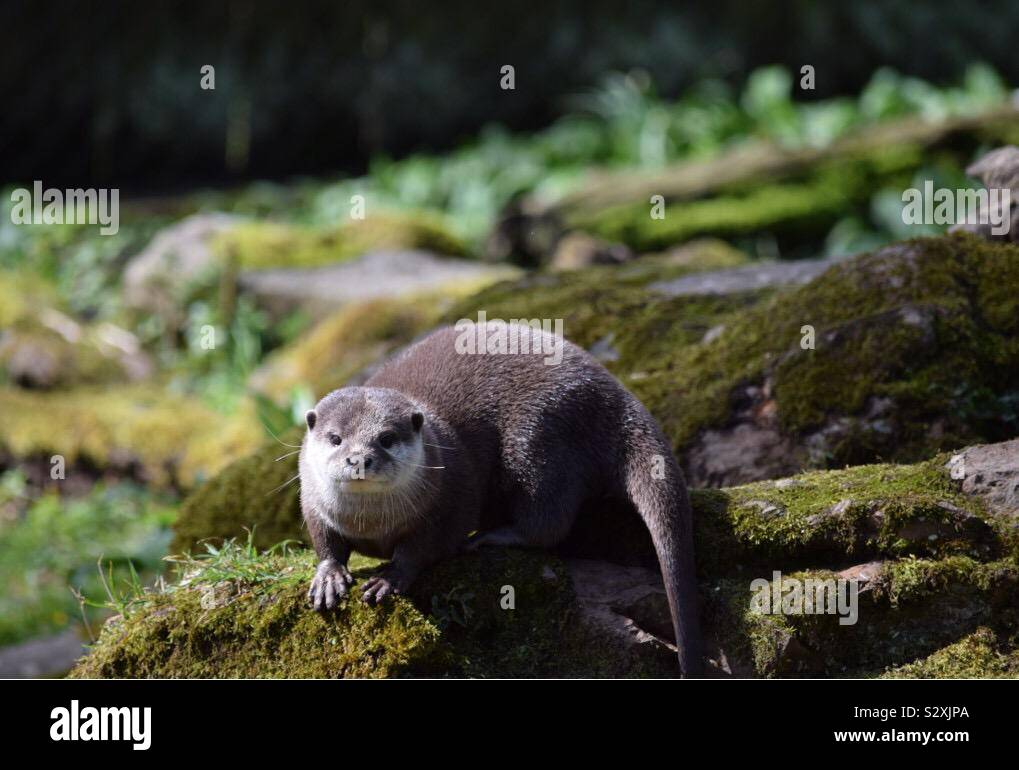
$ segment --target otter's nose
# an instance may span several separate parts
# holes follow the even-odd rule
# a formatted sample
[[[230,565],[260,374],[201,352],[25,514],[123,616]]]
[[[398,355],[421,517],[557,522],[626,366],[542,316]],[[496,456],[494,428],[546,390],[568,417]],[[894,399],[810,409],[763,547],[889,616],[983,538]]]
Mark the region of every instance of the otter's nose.
[[[366,469],[371,468],[373,460],[371,456],[363,455],[349,455],[346,459],[347,464],[353,466],[361,465]]]

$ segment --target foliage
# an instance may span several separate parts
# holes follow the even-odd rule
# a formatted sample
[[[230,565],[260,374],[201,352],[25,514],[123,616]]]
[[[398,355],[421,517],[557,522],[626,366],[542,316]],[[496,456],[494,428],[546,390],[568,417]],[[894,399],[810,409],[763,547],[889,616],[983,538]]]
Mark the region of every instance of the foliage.
[[[42,493],[29,491],[20,472],[9,471],[0,476],[0,582],[5,587],[0,597],[0,643],[9,643],[64,627],[79,614],[79,604],[71,589],[75,589],[96,604],[107,599],[104,586],[130,580],[133,573],[148,582],[161,570],[162,558],[170,538],[169,527],[175,515],[172,499],[130,483],[97,484],[83,497],[65,498],[53,491]]]

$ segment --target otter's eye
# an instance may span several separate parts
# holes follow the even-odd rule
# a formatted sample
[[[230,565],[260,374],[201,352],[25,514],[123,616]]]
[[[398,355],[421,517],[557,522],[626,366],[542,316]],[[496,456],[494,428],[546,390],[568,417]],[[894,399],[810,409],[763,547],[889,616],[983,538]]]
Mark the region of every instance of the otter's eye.
[[[342,438],[335,434],[329,434],[328,438],[330,442],[333,446],[340,446],[342,442]]]
[[[379,437],[379,443],[384,449],[388,449],[392,447],[395,441],[395,435],[391,433],[386,433]]]

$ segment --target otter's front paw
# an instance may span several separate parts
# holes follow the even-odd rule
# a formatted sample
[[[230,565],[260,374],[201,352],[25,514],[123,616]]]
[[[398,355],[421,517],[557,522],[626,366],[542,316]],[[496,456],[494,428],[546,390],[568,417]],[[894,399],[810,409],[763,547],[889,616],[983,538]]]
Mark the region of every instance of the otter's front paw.
[[[393,573],[371,576],[362,585],[362,600],[366,603],[373,605],[380,603],[387,596],[401,594],[406,587],[401,579]]]
[[[346,566],[332,560],[327,559],[320,563],[308,593],[309,600],[316,611],[322,611],[334,609],[338,603],[347,593],[354,580]]]

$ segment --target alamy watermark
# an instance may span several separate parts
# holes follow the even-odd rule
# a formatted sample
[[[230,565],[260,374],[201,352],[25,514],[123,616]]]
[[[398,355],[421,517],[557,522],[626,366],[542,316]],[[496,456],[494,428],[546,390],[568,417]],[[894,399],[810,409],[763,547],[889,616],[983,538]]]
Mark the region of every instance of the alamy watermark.
[[[456,353],[463,355],[504,355],[527,354],[544,355],[546,365],[557,365],[563,360],[563,319],[511,319],[507,322],[497,319],[487,319],[486,311],[478,311],[477,320],[462,318],[453,325],[457,335],[454,345]]]
[[[991,232],[996,236],[1008,235],[1011,225],[1011,190],[1007,188],[973,189],[963,189],[935,188],[932,180],[926,180],[922,191],[918,188],[908,188],[902,192],[902,222],[908,225],[957,225],[962,224],[991,226]]]
[[[52,741],[132,741],[134,750],[148,750],[152,741],[151,726],[151,707],[80,707],[78,700],[72,700],[69,707],[54,707],[50,715],[52,722],[49,735]]]
[[[798,578],[784,577],[780,571],[774,571],[772,579],[759,578],[751,581],[750,587],[753,595],[750,602],[751,611],[758,614],[777,615],[838,614],[840,625],[855,625],[858,619],[858,605],[859,581],[841,578]]]
[[[37,224],[99,224],[101,235],[116,235],[119,231],[119,188],[71,188],[64,190],[53,188],[43,188],[41,181],[35,180],[31,190],[27,188],[15,188],[11,194],[11,222],[16,225]]]

